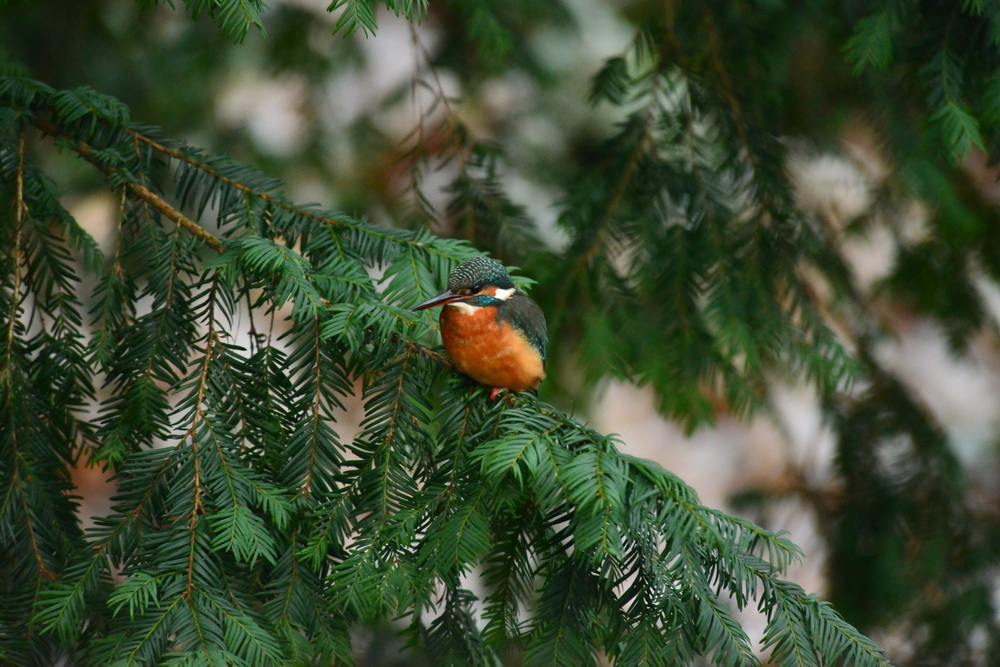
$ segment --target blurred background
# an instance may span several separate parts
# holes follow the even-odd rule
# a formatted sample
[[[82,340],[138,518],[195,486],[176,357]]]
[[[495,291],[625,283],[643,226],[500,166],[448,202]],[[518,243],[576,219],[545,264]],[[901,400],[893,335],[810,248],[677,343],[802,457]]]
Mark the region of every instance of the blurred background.
[[[550,319],[549,376],[541,395],[605,432],[618,433],[629,452],[658,461],[693,486],[703,502],[789,533],[807,556],[788,577],[819,593],[902,665],[1000,665],[1000,460],[1000,347],[998,343],[1000,236],[995,145],[1000,132],[1000,11],[983,3],[758,2],[534,1],[434,3],[418,25],[377,6],[377,30],[334,31],[345,14],[322,0],[273,0],[262,16],[266,35],[250,29],[241,45],[219,30],[203,2],[8,2],[0,8],[0,58],[55,88],[88,86],[121,99],[138,121],[283,179],[289,199],[335,207],[382,225],[416,227],[463,239],[521,269]],[[113,246],[117,203],[92,171],[40,145],[33,148],[59,177],[69,211],[108,249]],[[98,469],[81,465],[76,478],[89,515],[105,514],[111,490]],[[740,256],[742,227],[765,228],[771,254],[761,262]],[[708,245],[690,234],[719,220],[724,237]],[[768,316],[802,332],[801,350]],[[699,266],[675,285],[677,265]],[[680,327],[694,313],[696,335]],[[764,628],[751,612],[745,627]]]

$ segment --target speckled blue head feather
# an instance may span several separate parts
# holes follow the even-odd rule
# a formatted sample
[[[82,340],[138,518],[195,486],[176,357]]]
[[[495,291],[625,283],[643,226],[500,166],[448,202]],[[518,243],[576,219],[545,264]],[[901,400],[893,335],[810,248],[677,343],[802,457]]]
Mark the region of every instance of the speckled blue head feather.
[[[491,285],[504,289],[509,289],[515,287],[503,264],[497,260],[485,257],[477,257],[461,263],[450,275],[447,287],[452,292],[463,289],[467,289],[487,285]]]

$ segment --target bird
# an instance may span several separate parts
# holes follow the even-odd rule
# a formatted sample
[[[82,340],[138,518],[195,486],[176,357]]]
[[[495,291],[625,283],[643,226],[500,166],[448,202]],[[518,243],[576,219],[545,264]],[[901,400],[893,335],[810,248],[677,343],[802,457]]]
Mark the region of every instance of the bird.
[[[517,290],[506,268],[500,261],[485,257],[476,257],[460,264],[449,276],[446,291],[412,308],[415,312],[444,305],[440,318],[440,329],[443,343],[457,370],[491,389],[490,400],[494,400],[501,389],[520,392],[536,389],[546,376],[545,367],[547,328],[543,311],[533,300]]]

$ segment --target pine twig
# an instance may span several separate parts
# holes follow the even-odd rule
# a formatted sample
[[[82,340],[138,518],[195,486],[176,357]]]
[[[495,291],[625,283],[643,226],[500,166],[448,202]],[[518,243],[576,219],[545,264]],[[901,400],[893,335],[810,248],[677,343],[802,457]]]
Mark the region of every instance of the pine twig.
[[[217,252],[223,252],[223,241],[199,225],[144,186],[130,180],[126,180],[126,186],[129,190],[152,206],[167,218]],[[71,142],[74,151],[100,171],[107,177],[121,174],[120,170],[100,163],[94,156],[95,149],[87,143],[76,140],[72,137],[62,132],[52,123],[36,116],[33,123],[43,132],[55,137],[61,137]]]

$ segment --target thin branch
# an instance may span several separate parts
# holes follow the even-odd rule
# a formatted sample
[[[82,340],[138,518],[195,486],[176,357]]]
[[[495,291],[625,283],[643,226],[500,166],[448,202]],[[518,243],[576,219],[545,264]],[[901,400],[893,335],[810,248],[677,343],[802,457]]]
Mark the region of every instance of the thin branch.
[[[18,160],[16,177],[15,226],[16,230],[13,250],[13,278],[10,313],[7,329],[6,354],[3,378],[7,386],[4,409],[8,413],[14,412],[12,403],[15,390],[13,384],[13,360],[15,333],[15,325],[20,301],[22,248],[23,242],[24,215],[26,208],[24,197],[24,173],[25,133],[22,125],[18,138]],[[27,535],[33,557],[35,561],[39,577],[46,578],[52,576],[44,563],[32,519],[32,512],[25,490],[25,482],[22,478],[21,471],[26,462],[18,446],[16,428],[10,428],[11,447],[14,459],[12,479],[12,488],[16,489],[21,502]],[[33,604],[37,604],[38,585],[36,588],[36,594]]]
[[[735,126],[748,158],[752,166],[756,166],[756,162],[747,130],[747,126],[742,111],[732,80],[726,68],[720,37],[711,10],[707,5],[702,4],[703,22],[708,39],[708,45],[713,57],[712,64],[719,78],[721,85],[722,96],[730,108]]]
[[[406,371],[413,353],[407,348],[399,375],[399,380],[395,391],[391,409],[387,433],[384,439],[386,449],[387,459],[383,464],[382,479],[381,508],[381,516],[379,533],[388,521],[390,510],[390,502],[387,491],[390,487],[390,476],[391,468],[389,458],[393,452],[394,444],[393,439],[395,434],[397,415],[404,390],[404,385],[406,377]]]
[[[7,329],[5,366],[3,370],[3,377],[8,387],[7,401],[9,405],[13,394],[12,379],[13,363],[13,345],[15,337],[15,325],[20,299],[21,275],[20,265],[22,260],[21,253],[23,243],[24,189],[24,132],[22,127],[18,142],[18,165],[16,177],[15,230],[15,238],[12,250],[13,268],[13,281],[11,291],[11,303]]]
[[[450,370],[454,370],[454,365],[448,357],[438,352],[427,347],[411,341],[407,340],[403,342],[410,352],[421,355],[437,363]]]
[[[191,441],[193,465],[194,504],[190,514],[189,527],[190,534],[189,555],[187,569],[187,582],[184,595],[189,597],[194,589],[194,566],[198,516],[205,513],[202,497],[202,487],[201,482],[202,472],[199,457],[199,448],[197,434],[197,429],[200,418],[204,418],[204,394],[208,381],[208,374],[213,353],[213,346],[216,341],[213,321],[210,326],[207,337],[205,354],[200,371],[196,403],[191,426],[185,437],[190,437]]]
[[[128,187],[138,196],[146,201],[166,217],[191,234],[217,252],[223,252],[223,243],[220,239],[209,232],[189,218],[185,216],[143,185],[136,183],[128,183]]]
[[[374,237],[387,242],[421,249],[425,252],[458,261],[464,258],[417,240],[401,238],[380,231],[376,228],[365,224],[356,224],[307,211],[266,193],[255,190],[232,179],[176,150],[167,147],[133,130],[125,128],[124,132],[138,142],[144,143],[156,151],[201,170],[237,190],[253,196],[271,205],[308,220],[330,227],[339,227]],[[223,241],[209,232],[166,202],[143,185],[127,181],[127,187],[135,194],[214,250],[221,252],[223,248]],[[92,164],[107,176],[122,173],[118,169],[104,165],[95,159],[93,147],[59,130],[58,126],[35,115],[31,121],[43,132],[52,136],[64,138],[71,143],[75,152]]]
[[[181,152],[167,147],[130,129],[123,130],[137,141],[144,143],[158,152],[185,163],[206,173],[235,189],[253,196],[270,205],[311,221],[330,227],[338,227],[362,233],[389,242],[419,248],[429,253],[436,254],[457,261],[463,257],[445,253],[422,242],[409,239],[404,239],[380,232],[377,228],[363,224],[354,224],[345,220],[336,219],[304,210],[281,199],[254,189],[225,176],[208,166],[195,160]],[[197,235],[196,228],[207,234],[209,233],[188,220],[196,229],[190,230]]]
[[[653,113],[656,103],[656,91],[654,89],[649,106],[645,110],[646,119],[644,134],[636,144],[617,180],[613,194],[606,207],[604,213],[598,223],[594,238],[585,251],[580,255],[577,265],[584,266],[595,256],[602,246],[602,242],[612,222],[615,218],[642,156],[652,143],[653,135],[650,129]]]
[[[167,218],[171,220],[214,250],[221,252],[223,248],[223,241],[209,232],[179,211],[140,183],[126,180],[125,186],[136,195],[151,205]],[[100,163],[94,155],[95,149],[85,142],[78,141],[62,132],[52,123],[35,117],[34,124],[40,129],[47,134],[64,138],[72,143],[73,150],[85,160],[94,166],[106,176],[121,175],[121,170]]]
[[[318,443],[317,438],[321,416],[322,392],[323,379],[322,374],[321,336],[318,313],[313,315],[313,333],[315,337],[314,354],[315,373],[314,378],[315,382],[313,402],[311,407],[312,413],[312,426],[311,430],[309,463],[307,467],[306,479],[303,483],[301,493],[302,497],[308,497],[310,493],[316,464]]]
[[[223,248],[223,241],[209,232],[166,202],[143,185],[129,181],[126,186],[135,194],[158,210],[166,217],[213,249],[220,252]],[[166,148],[141,135],[128,131],[136,140],[141,141],[171,156],[208,171],[233,187],[256,196],[316,221],[327,221],[331,224],[339,222],[310,214],[278,201],[271,199],[268,195],[257,192],[219,174],[177,152]],[[116,169],[98,163],[93,157],[94,149],[89,144],[73,141],[73,148],[82,157],[108,176],[119,173]],[[449,359],[441,354],[411,341],[405,341],[406,346],[411,353],[418,353],[451,369],[453,367]],[[52,136],[59,136],[72,140],[52,124],[36,118],[35,123],[42,131]],[[421,243],[409,241],[410,245],[425,247]],[[324,306],[331,306],[329,300],[321,299]],[[14,326],[12,317],[10,327]]]

